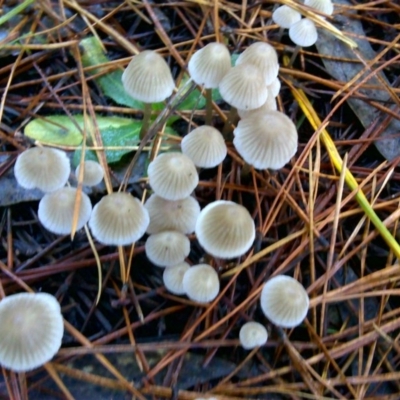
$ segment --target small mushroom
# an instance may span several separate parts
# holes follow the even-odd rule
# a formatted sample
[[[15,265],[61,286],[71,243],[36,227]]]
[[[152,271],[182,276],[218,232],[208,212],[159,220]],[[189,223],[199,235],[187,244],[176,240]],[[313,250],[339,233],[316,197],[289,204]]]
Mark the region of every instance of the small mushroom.
[[[261,324],[257,322],[246,322],[241,328],[239,334],[239,339],[241,344],[244,349],[248,350],[264,345],[267,341],[268,337],[268,333],[265,327]]]
[[[278,26],[282,28],[288,29],[295,23],[301,20],[301,14],[297,11],[290,7],[286,5],[283,5],[279,7],[272,13],[272,19]]]
[[[186,272],[190,267],[189,263],[183,262],[166,268],[165,267],[163,274],[163,281],[165,286],[168,291],[172,293],[178,295],[182,295],[186,293],[183,287],[183,277]]]
[[[318,35],[316,27],[313,21],[307,18],[304,18],[292,25],[289,29],[289,36],[292,41],[298,46],[304,47],[308,47],[314,45],[318,39]]]
[[[96,161],[90,160],[86,160],[83,164],[84,171],[82,184],[90,187],[98,185],[103,179],[104,175],[104,171],[102,166]],[[80,171],[81,165],[78,165],[75,171],[75,175],[78,180]]]

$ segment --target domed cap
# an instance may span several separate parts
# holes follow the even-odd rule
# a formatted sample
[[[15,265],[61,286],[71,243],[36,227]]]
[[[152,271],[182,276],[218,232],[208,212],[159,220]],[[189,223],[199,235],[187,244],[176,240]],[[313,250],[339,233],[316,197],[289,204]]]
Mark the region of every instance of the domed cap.
[[[314,45],[318,39],[318,35],[316,27],[313,21],[307,18],[303,18],[298,22],[292,25],[289,29],[289,37],[296,45],[304,47],[308,47]]]
[[[269,86],[268,84],[269,97],[271,97],[276,98],[278,95],[280,91],[281,87],[281,83],[278,77],[276,77],[272,82]]]
[[[284,114],[278,111],[266,111],[265,113],[240,120],[234,131],[234,138],[233,142],[238,152],[248,164],[252,165],[258,169],[264,169],[268,168],[275,169],[281,169],[291,158],[296,153],[298,139],[297,130],[292,121]]]
[[[304,0],[304,4],[309,7],[319,11],[320,12],[327,15],[332,15],[333,13],[334,8],[333,4],[331,0]]]
[[[146,50],[134,56],[123,73],[122,78],[123,85],[126,92],[135,99],[148,103],[160,102],[163,101],[172,94],[175,84],[169,66],[159,54],[153,51]]]
[[[271,84],[273,80],[277,77],[279,70],[278,58],[277,53],[274,47],[264,42],[256,42],[251,45],[241,54],[239,56],[236,62],[236,65],[249,64],[256,66],[261,71],[265,84],[267,85]]]
[[[236,203],[229,201],[220,200],[211,203],[204,208],[200,213],[196,226],[195,233],[200,244],[204,249],[208,253],[215,257],[227,259],[241,256],[249,250],[253,243],[255,236],[255,227],[253,219],[246,208]]]
[[[21,293],[12,295],[6,297],[0,301],[0,318],[1,322],[0,327],[0,364],[6,368],[19,372],[29,371],[42,365],[51,360],[60,348],[64,330],[63,321],[59,303],[55,297],[46,293]]]
[[[88,160],[83,163],[84,167],[84,172],[82,184],[88,186],[95,186],[101,182],[104,176],[104,171],[102,167],[98,162],[92,160]],[[78,180],[80,170],[80,166],[79,164],[75,171],[75,175]]]
[[[288,6],[284,5],[279,7],[274,11],[272,15],[272,19],[278,26],[282,28],[288,29],[295,23],[301,20],[301,14],[297,11]]]
[[[134,243],[144,235],[149,223],[149,216],[147,211],[138,199],[125,192],[119,192],[105,195],[94,208],[89,222],[89,226],[94,237],[100,242],[107,245],[111,245],[122,246]]]
[[[270,110],[276,111],[277,109],[277,103],[275,99],[276,98],[271,95],[267,98],[266,104],[265,102],[261,107],[251,110],[237,110],[238,114],[241,119],[248,118],[256,118],[257,115],[263,115],[268,111],[272,111]]]
[[[241,344],[244,349],[248,350],[264,345],[267,341],[268,337],[268,333],[265,327],[261,324],[257,322],[246,322],[241,328],[239,334],[239,339]]]
[[[38,218],[41,223],[47,230],[56,234],[63,235],[71,234],[71,231],[77,192],[77,189],[70,187],[64,187],[54,192],[48,193],[40,200],[38,210]],[[79,208],[78,220],[76,228],[78,230],[82,228],[88,221],[91,215],[92,209],[91,201],[87,195],[82,192],[81,195],[81,202]]]
[[[183,262],[176,265],[165,268],[163,274],[163,281],[165,286],[168,291],[172,293],[178,295],[182,295],[186,293],[183,287],[183,277],[185,273],[190,267],[189,263]]]
[[[273,323],[278,326],[286,328],[293,328],[301,324],[307,314],[309,306],[309,298],[307,293],[303,286],[295,279],[288,276],[280,275],[272,278],[266,282],[262,290],[260,298],[261,309],[267,318]]]
[[[172,201],[164,199],[153,193],[144,205],[148,212],[150,217],[150,223],[147,229],[147,233],[151,234],[169,230],[181,232],[185,234],[189,234],[194,232],[197,219],[200,213],[200,206],[197,200],[192,197],[188,197],[181,200]]]
[[[218,274],[216,272],[210,265],[203,264],[190,267],[185,273],[183,279],[183,286],[185,293],[190,299],[200,303],[206,303],[210,302],[216,298],[219,292],[220,286]]]
[[[189,196],[196,187],[199,180],[198,174],[195,166],[192,160],[184,154],[176,152],[159,154],[149,165],[148,172],[149,183],[155,193],[161,197],[168,200],[176,200],[183,199]]]
[[[268,95],[268,91],[263,76],[258,67],[250,64],[240,64],[242,65],[237,65],[229,70],[220,83],[219,90],[222,97],[227,103],[236,108],[241,110],[254,109],[260,107],[266,102]]]
[[[33,147],[21,153],[17,158],[14,169],[15,178],[20,186],[26,189],[32,189],[37,188],[45,192],[51,192],[65,186],[70,174],[70,162],[65,152],[60,150],[47,147]]]
[[[197,167],[206,168],[212,168],[220,164],[225,158],[227,154],[227,148],[222,134],[216,129],[211,126],[203,125],[205,126],[200,126],[192,131],[182,139],[181,146],[182,152],[188,156],[194,163]]]
[[[195,52],[188,63],[188,68],[190,75],[194,82],[205,87],[206,89],[213,88],[217,88],[221,80],[231,67],[231,63],[230,54],[228,49],[223,43],[213,42],[215,43],[210,43],[203,48]]]
[[[148,258],[154,265],[161,267],[168,267],[183,262],[185,258],[189,255],[190,249],[190,241],[184,234],[174,231],[166,231],[158,233],[149,236],[145,244],[145,251]]]

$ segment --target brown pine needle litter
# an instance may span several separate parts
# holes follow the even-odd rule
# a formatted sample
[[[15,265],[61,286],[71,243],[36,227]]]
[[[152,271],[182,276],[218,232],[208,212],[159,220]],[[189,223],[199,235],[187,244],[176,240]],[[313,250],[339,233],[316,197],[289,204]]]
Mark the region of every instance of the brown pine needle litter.
[[[13,0],[0,2],[0,233],[0,298],[19,292],[47,292],[55,295],[61,306],[65,330],[62,347],[52,361],[40,368],[22,374],[2,368],[0,398],[19,399],[227,399],[329,399],[400,400],[400,253],[398,220],[400,216],[400,160],[399,115],[399,5],[393,1],[336,0],[333,15],[328,17],[295,0],[263,1],[190,0],[174,1]],[[191,265],[208,263],[219,273],[220,293],[206,305],[168,292],[163,283],[163,270],[151,264],[145,253],[145,236],[132,246],[106,246],[93,239],[88,228],[76,230],[81,191],[88,192],[94,206],[107,193],[127,191],[144,203],[153,194],[147,179],[147,165],[160,153],[180,150],[181,137],[204,123],[207,114],[216,129],[238,124],[216,90],[211,94],[188,80],[187,63],[194,52],[215,40],[226,45],[235,58],[255,41],[267,42],[277,50],[280,66],[281,90],[276,100],[277,109],[287,115],[297,127],[299,139],[296,155],[280,170],[256,170],[246,163],[234,147],[231,131],[225,136],[229,155],[217,168],[199,170],[199,184],[193,193],[202,208],[217,200],[235,201],[247,208],[257,229],[252,247],[242,257],[226,260],[211,257],[201,248],[194,233],[190,232],[191,251],[186,261]],[[97,158],[105,171],[104,183],[90,190],[82,186],[83,172],[67,184],[78,188],[75,213],[71,221],[72,236],[57,236],[45,230],[37,220],[38,201],[44,193],[19,187],[13,177],[13,166],[19,153],[33,145],[46,145],[66,150],[75,164],[82,164],[86,156]],[[119,78],[133,56],[144,50],[156,50],[170,65],[176,87],[171,99],[151,107],[151,125],[141,143],[135,135],[140,131],[144,104],[124,97]],[[275,326],[261,313],[259,298],[265,281],[281,273],[293,277],[304,286],[310,299],[307,318],[291,330]],[[318,54],[318,45],[300,49],[291,66],[288,60],[299,50],[271,19],[272,12],[281,5],[290,6],[335,40],[335,45],[352,53]],[[267,343],[247,352],[239,344],[239,329],[248,321],[260,322],[269,330]],[[374,113],[367,123],[349,102],[356,99]],[[330,74],[327,63],[338,63],[335,77]],[[96,38],[97,51],[88,52],[89,41]],[[387,146],[388,152],[380,153],[374,145]],[[363,52],[367,43],[373,55]],[[357,23],[362,32],[351,29]]]

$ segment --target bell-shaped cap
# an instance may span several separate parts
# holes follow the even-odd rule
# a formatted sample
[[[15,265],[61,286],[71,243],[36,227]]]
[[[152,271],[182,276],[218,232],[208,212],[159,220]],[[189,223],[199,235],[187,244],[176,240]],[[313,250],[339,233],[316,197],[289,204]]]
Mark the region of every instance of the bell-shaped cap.
[[[263,115],[268,111],[272,111],[270,110],[276,111],[277,109],[277,103],[275,97],[271,96],[268,96],[267,100],[261,107],[251,110],[237,110],[238,114],[241,119],[252,117],[252,118],[256,118],[257,115]]]
[[[248,350],[264,345],[267,341],[268,337],[268,333],[265,327],[261,324],[257,322],[246,322],[241,328],[239,334],[239,339],[241,344],[244,349]]]
[[[146,50],[134,56],[126,68],[122,76],[122,81],[125,91],[132,97],[145,103],[151,103],[163,101],[172,94],[175,84],[169,67],[165,60],[160,55],[154,51]]]
[[[309,297],[303,286],[295,279],[289,276],[279,275],[270,279],[265,283],[261,293],[260,300],[261,309],[267,318],[275,325],[286,328],[293,328],[301,324],[307,314],[309,306]]]
[[[103,179],[104,175],[104,171],[102,166],[96,161],[88,160],[83,162],[84,171],[82,184],[90,187],[95,186],[100,183]],[[78,165],[75,171],[75,175],[78,180],[81,165]]]
[[[297,151],[298,139],[297,129],[289,117],[278,111],[270,111],[240,120],[234,131],[234,138],[233,142],[235,147],[244,160],[244,161],[258,169],[280,169],[290,160]]]
[[[271,97],[276,98],[278,95],[280,91],[281,87],[281,83],[278,77],[276,77],[272,82],[269,86],[268,84],[269,97]]]
[[[17,158],[14,169],[15,178],[20,186],[26,189],[32,189],[37,188],[45,192],[51,192],[65,186],[70,174],[70,162],[65,152],[60,150],[47,147],[33,147],[21,153]]]
[[[46,293],[20,293],[7,296],[0,301],[0,364],[6,368],[18,372],[29,371],[42,365],[51,360],[60,348],[64,330],[63,320],[59,303],[55,297]]]
[[[168,200],[179,200],[188,197],[197,186],[199,179],[196,168],[192,160],[184,154],[176,152],[159,154],[149,165],[148,172],[149,183],[155,193],[161,197]]]
[[[253,243],[255,236],[255,227],[253,219],[247,209],[241,205],[230,201],[219,200],[211,203],[202,210],[197,221],[195,232],[197,239],[206,252],[215,257],[227,259],[241,256],[249,250]]]
[[[183,199],[174,201],[167,200],[153,193],[144,205],[148,212],[150,217],[150,223],[147,229],[147,233],[151,234],[169,230],[181,232],[185,234],[189,234],[194,232],[197,219],[200,213],[200,206],[197,200],[192,197],[187,197]]]
[[[236,66],[244,64],[250,64],[256,66],[260,70],[264,80],[266,86],[267,85],[271,84],[273,80],[277,77],[279,70],[278,58],[277,53],[274,47],[267,43],[263,42],[255,42],[247,48],[244,52],[240,54],[236,62]]]
[[[72,224],[75,206],[77,199],[77,188],[65,187],[52,192],[48,193],[40,200],[38,210],[38,218],[41,223],[47,230],[56,234],[63,235],[71,234]],[[78,219],[76,227],[77,230],[81,229],[88,221],[91,215],[92,207],[90,199],[86,194],[82,192],[79,208]]]
[[[305,0],[304,3],[307,6],[327,15],[331,15],[333,14],[334,6],[331,0]]]
[[[231,63],[230,54],[228,48],[223,43],[213,42],[215,43],[210,43],[203,48],[195,52],[188,63],[188,68],[190,75],[194,82],[205,87],[206,89],[217,88],[222,79],[231,68]]]
[[[263,77],[262,73],[259,68],[251,64],[244,63],[244,64],[237,65],[229,70],[220,83],[219,90],[222,97],[227,103],[236,108],[244,110],[253,109],[260,107],[266,102],[268,95],[268,90]]]
[[[179,295],[184,295],[185,291],[183,287],[183,277],[186,272],[190,267],[189,263],[183,262],[176,265],[170,266],[164,269],[163,276],[163,281],[165,286],[168,291],[174,294]]]
[[[314,22],[307,18],[303,18],[298,22],[292,25],[289,29],[289,36],[292,41],[298,46],[307,47],[311,46],[315,44],[318,38],[318,33]]]
[[[297,11],[290,7],[286,5],[283,5],[279,7],[272,13],[272,19],[278,26],[282,28],[288,29],[295,23],[301,20],[301,14]]]
[[[89,222],[89,226],[95,239],[104,244],[111,245],[122,246],[132,244],[142,237],[146,231],[149,223],[149,214],[140,201],[129,194],[124,192],[119,192],[106,195],[95,205]]]
[[[216,298],[219,292],[220,286],[218,274],[210,265],[204,264],[200,264],[191,267],[184,273],[183,282],[183,288],[186,294],[190,299],[199,303],[206,303],[210,302]]]
[[[189,255],[190,249],[190,241],[184,234],[174,231],[165,231],[159,233],[153,234],[149,236],[145,244],[145,251],[148,259],[155,265],[161,267],[167,267],[175,265],[184,261],[185,258]]]
[[[225,158],[227,154],[227,148],[223,136],[218,130],[211,126],[203,125],[205,126],[200,126],[192,131],[182,139],[181,146],[182,152],[188,156],[194,163],[197,167],[206,168],[212,168],[220,164]]]

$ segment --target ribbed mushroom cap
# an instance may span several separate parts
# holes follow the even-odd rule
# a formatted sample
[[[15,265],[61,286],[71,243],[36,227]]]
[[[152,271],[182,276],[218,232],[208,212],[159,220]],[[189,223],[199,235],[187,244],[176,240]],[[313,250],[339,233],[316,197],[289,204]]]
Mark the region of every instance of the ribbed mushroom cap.
[[[182,152],[188,156],[194,163],[197,167],[206,168],[212,168],[220,164],[225,158],[227,154],[227,148],[222,134],[212,126],[204,125],[205,126],[200,126],[192,131],[182,139],[181,146]]]
[[[288,276],[280,275],[272,278],[266,282],[262,290],[260,298],[261,309],[267,318],[273,323],[278,326],[286,328],[293,328],[301,324],[307,314],[309,306],[309,298],[307,293],[303,286],[295,279]]]
[[[272,82],[269,86],[268,84],[269,97],[271,97],[276,98],[278,95],[280,91],[281,87],[281,83],[278,77],[276,77]]]
[[[301,14],[297,11],[288,6],[284,5],[279,7],[274,11],[272,15],[272,19],[276,24],[282,28],[288,29],[295,23],[301,20]]]
[[[324,14],[331,15],[333,14],[334,6],[331,0],[304,0],[304,4],[309,7],[317,10]]]
[[[203,264],[190,267],[185,273],[183,279],[183,286],[185,293],[190,299],[200,303],[207,303],[215,299],[219,292],[220,286],[218,274],[216,272],[210,265]]]
[[[271,96],[268,96],[266,103],[264,104],[260,107],[256,109],[250,110],[237,110],[238,114],[241,119],[248,118],[256,118],[256,115],[263,115],[268,111],[272,111],[270,110],[276,111],[277,109],[277,103],[275,97]]]
[[[189,263],[183,262],[166,268],[165,267],[163,274],[163,281],[165,286],[168,291],[172,293],[178,295],[182,295],[186,293],[183,287],[183,277],[185,273],[190,267]]]
[[[189,255],[190,249],[190,241],[184,234],[174,231],[165,231],[159,233],[153,234],[149,236],[145,244],[145,251],[148,258],[154,265],[161,267],[167,267],[175,265],[184,261],[185,258]]]
[[[104,176],[104,171],[102,166],[97,162],[92,160],[88,160],[83,163],[84,165],[84,172],[82,184],[88,186],[95,186],[101,182]],[[80,165],[78,165],[75,171],[75,175],[78,180],[80,169]]]
[[[291,120],[284,114],[278,111],[270,111],[240,120],[234,132],[234,138],[233,142],[239,154],[243,157],[244,161],[258,169],[280,169],[287,163],[296,152],[298,139],[297,129]]]
[[[239,339],[241,344],[243,348],[247,350],[255,348],[264,345],[267,341],[268,337],[268,333],[265,327],[261,324],[257,322],[246,322],[241,328],[239,334]]]
[[[240,54],[236,62],[235,66],[246,64],[250,64],[255,66],[260,69],[265,83],[267,85],[271,84],[273,80],[277,77],[279,70],[278,58],[277,53],[274,47],[264,42],[255,42],[247,48],[244,52]]]
[[[268,95],[268,91],[263,76],[258,67],[250,64],[240,64],[242,65],[237,65],[229,70],[220,83],[219,90],[222,97],[227,103],[236,108],[244,110],[257,108],[262,106],[266,102]]]
[[[188,197],[181,200],[172,201],[164,199],[153,193],[144,205],[148,212],[150,217],[150,223],[147,229],[147,233],[151,234],[169,230],[173,230],[187,234],[193,233],[194,231],[197,219],[200,213],[200,206],[197,200],[192,197]]]
[[[172,94],[175,84],[169,66],[159,54],[150,50],[146,50],[133,57],[122,75],[122,82],[126,92],[135,99],[148,103],[160,102],[163,101]]]
[[[304,47],[308,47],[314,45],[318,39],[318,35],[316,27],[313,21],[307,18],[303,18],[298,22],[292,25],[289,29],[289,37],[296,45]]]
[[[184,154],[176,152],[159,154],[149,165],[148,172],[149,183],[155,193],[161,197],[168,200],[176,200],[183,199],[189,196],[196,187],[199,180],[198,174],[195,166],[192,160]]]
[[[89,222],[89,226],[94,237],[100,242],[107,245],[114,245],[121,246],[131,244],[135,242],[143,236],[149,224],[149,215],[147,211],[138,199],[125,192],[119,192],[106,195],[95,205]]]
[[[195,234],[200,244],[204,249],[208,253],[215,257],[227,259],[241,256],[249,250],[255,238],[255,227],[254,222],[250,214],[246,208],[236,203],[229,201],[220,200],[211,203],[202,210],[196,224]]]
[[[66,235],[71,233],[71,230],[73,218],[76,199],[77,189],[70,187],[65,187],[53,192],[45,194],[43,198],[40,200],[38,210],[38,218],[41,223],[48,231],[61,235]],[[81,200],[79,209],[78,220],[76,227],[77,230],[81,229],[88,221],[91,215],[92,209],[91,201],[87,195],[82,192],[81,195]]]
[[[224,75],[231,69],[231,63],[230,54],[228,48],[223,43],[213,42],[215,43],[210,43],[203,48],[195,52],[188,63],[188,68],[190,75],[194,82],[205,87],[206,89],[213,88],[217,88]]]
[[[15,178],[20,186],[26,189],[32,189],[37,188],[45,192],[51,192],[65,186],[70,174],[70,162],[65,152],[60,150],[46,147],[33,147],[22,152],[17,158],[14,169]]]
[[[46,293],[20,293],[12,295],[6,297],[0,301],[0,364],[9,369],[19,372],[29,371],[42,365],[51,360],[60,348],[64,330],[63,321],[59,303],[55,297]]]

